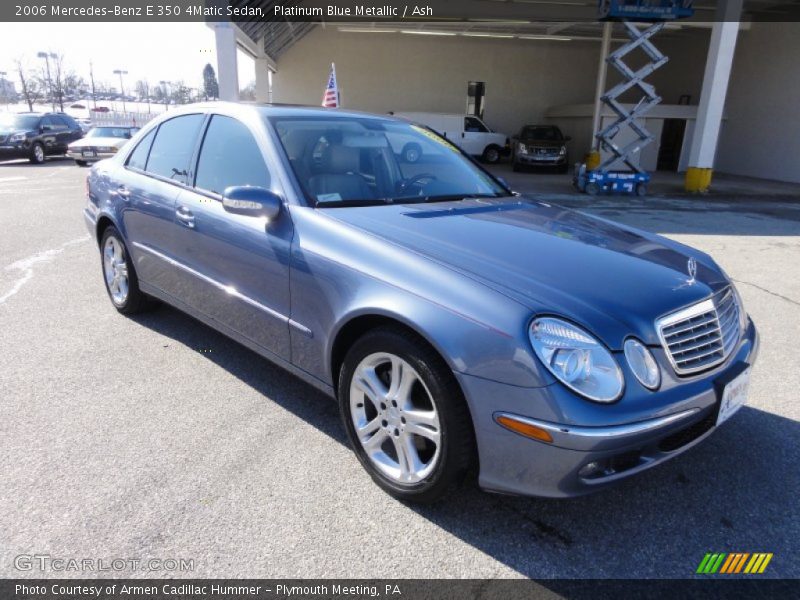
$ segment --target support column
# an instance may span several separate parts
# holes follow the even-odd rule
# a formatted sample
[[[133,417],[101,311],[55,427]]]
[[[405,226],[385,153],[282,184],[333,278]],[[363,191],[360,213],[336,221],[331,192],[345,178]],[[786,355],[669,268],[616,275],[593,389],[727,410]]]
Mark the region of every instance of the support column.
[[[238,69],[236,36],[234,25],[228,22],[216,22],[211,25],[215,31],[218,79],[220,100],[231,101],[239,101]]]
[[[272,102],[272,73],[273,61],[268,58],[255,58],[255,66],[256,100],[259,102]]]
[[[600,130],[602,105],[601,98],[605,91],[607,78],[607,66],[606,58],[609,53],[613,26],[612,22],[608,21],[603,24],[603,35],[601,45],[596,88],[594,103],[594,109],[592,122],[591,141],[590,151],[586,163],[587,170],[595,169],[600,164],[601,158],[599,147],[599,141],[595,138],[595,134]]]
[[[716,14],[711,36],[696,124],[689,155],[689,165],[685,180],[685,189],[690,192],[707,192],[711,184],[714,162],[738,33],[740,25],[738,20],[741,16],[742,0],[729,0],[720,4]]]

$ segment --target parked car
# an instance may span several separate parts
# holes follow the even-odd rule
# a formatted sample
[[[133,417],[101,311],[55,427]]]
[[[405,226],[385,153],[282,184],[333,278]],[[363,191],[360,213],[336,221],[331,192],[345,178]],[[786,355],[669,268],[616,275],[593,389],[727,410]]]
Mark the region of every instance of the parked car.
[[[514,171],[519,171],[526,167],[557,167],[560,172],[567,172],[569,165],[569,157],[567,144],[572,138],[568,136],[564,136],[558,127],[551,125],[525,125],[512,141],[512,165]]]
[[[79,166],[85,166],[90,163],[114,156],[132,137],[139,129],[138,127],[120,126],[100,126],[90,129],[86,136],[70,144],[66,155],[74,159]]]
[[[83,133],[78,123],[71,116],[61,113],[0,113],[0,160],[27,158],[33,163],[43,163],[48,155],[65,155],[69,143],[82,137]]]
[[[406,112],[393,115],[428,127],[458,146],[468,154],[481,158],[484,162],[492,164],[496,163],[510,152],[510,140],[505,134],[493,132],[481,119],[475,116],[452,114],[413,112]],[[405,142],[401,156],[408,162],[414,162],[420,158],[420,146],[409,142]]]
[[[113,306],[124,315],[146,310],[158,298],[220,331],[337,399],[346,433],[358,459],[379,486],[398,498],[431,502],[474,471],[482,488],[498,492],[560,497],[590,493],[670,459],[705,439],[745,402],[749,374],[758,350],[758,336],[732,281],[709,255],[662,237],[515,194],[447,140],[404,121],[356,112],[215,102],[184,107],[154,119],[114,156],[93,166],[87,180],[86,225],[99,244],[103,280]],[[397,160],[392,137],[412,138],[429,158],[417,164]]]
[[[85,135],[93,126],[93,122],[91,119],[83,118],[75,118]]]

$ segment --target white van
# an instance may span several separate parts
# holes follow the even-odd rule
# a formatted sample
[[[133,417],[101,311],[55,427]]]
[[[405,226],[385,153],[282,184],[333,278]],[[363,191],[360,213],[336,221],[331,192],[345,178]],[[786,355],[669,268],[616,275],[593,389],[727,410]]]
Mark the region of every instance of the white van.
[[[497,163],[501,157],[508,154],[510,150],[510,140],[505,134],[493,132],[481,119],[475,116],[454,114],[414,112],[403,112],[392,115],[429,127],[471,155],[479,157],[486,163]],[[416,148],[407,147],[403,149],[402,158],[408,162],[415,162],[421,158]]]

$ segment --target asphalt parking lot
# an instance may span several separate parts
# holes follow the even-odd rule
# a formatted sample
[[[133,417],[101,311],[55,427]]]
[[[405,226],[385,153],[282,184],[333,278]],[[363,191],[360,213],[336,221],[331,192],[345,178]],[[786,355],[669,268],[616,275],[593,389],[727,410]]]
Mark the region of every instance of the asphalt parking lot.
[[[735,280],[762,336],[761,358],[754,372],[749,405],[705,442],[669,463],[600,494],[567,501],[504,497],[467,489],[442,504],[423,508],[398,503],[375,487],[347,447],[335,405],[318,392],[216,332],[165,306],[138,318],[121,317],[112,307],[102,285],[98,253],[85,230],[81,214],[86,171],[60,159],[36,167],[23,162],[0,164],[0,328],[3,354],[0,372],[0,577],[90,576],[94,573],[18,571],[14,559],[19,555],[45,554],[63,558],[181,558],[194,560],[193,572],[116,571],[119,576],[467,578],[502,577],[691,577],[706,552],[773,552],[766,577],[800,577],[800,503],[800,361],[800,201],[709,199],[584,199],[565,202],[599,215],[654,231],[710,252]],[[535,191],[535,174],[524,180]]]

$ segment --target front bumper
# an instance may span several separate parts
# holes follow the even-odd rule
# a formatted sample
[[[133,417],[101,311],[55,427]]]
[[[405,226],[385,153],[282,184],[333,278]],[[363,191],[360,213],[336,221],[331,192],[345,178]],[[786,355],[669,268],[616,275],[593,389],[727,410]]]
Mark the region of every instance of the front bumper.
[[[23,143],[8,145],[0,145],[0,160],[8,160],[26,158],[30,157],[30,148]]]
[[[548,155],[524,154],[517,153],[514,159],[517,164],[529,166],[562,166],[567,164],[567,156],[565,155],[552,156]]]
[[[598,405],[578,398],[558,383],[540,388],[522,388],[456,373],[471,409],[478,445],[480,465],[479,484],[486,490],[504,493],[551,497],[571,497],[593,492],[672,458],[702,441],[714,431],[722,382],[732,378],[755,361],[758,351],[758,335],[751,321],[737,348],[723,365],[708,373],[670,385],[662,385],[661,391],[644,394],[629,392],[615,405]],[[525,419],[550,433],[553,441],[549,443],[527,438],[502,427],[495,420],[503,414]]]

